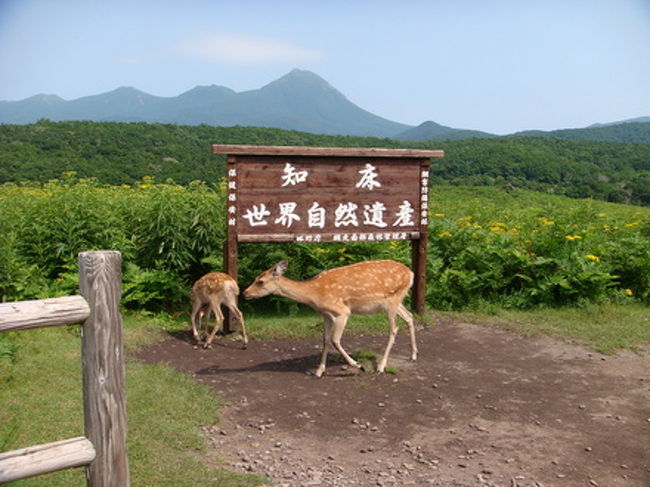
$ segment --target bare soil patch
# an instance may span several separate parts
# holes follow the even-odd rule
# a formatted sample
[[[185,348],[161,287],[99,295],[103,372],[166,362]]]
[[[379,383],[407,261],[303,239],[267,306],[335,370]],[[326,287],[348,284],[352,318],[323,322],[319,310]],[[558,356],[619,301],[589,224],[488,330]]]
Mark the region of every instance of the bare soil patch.
[[[210,350],[194,349],[188,333],[170,337],[139,352],[139,359],[151,363],[165,362],[213,389],[226,403],[220,424],[204,427],[215,461],[228,468],[266,475],[273,486],[597,486],[650,486],[650,349],[639,355],[628,351],[609,357],[548,338],[526,338],[498,329],[442,320],[438,325],[418,330],[419,362],[410,364],[407,332],[401,330],[388,364],[398,372],[381,376],[353,371],[331,357],[324,378],[317,379],[307,373],[317,366],[322,339],[253,342],[243,351],[239,342],[223,339]],[[344,336],[343,343],[348,351],[383,350],[386,336]]]

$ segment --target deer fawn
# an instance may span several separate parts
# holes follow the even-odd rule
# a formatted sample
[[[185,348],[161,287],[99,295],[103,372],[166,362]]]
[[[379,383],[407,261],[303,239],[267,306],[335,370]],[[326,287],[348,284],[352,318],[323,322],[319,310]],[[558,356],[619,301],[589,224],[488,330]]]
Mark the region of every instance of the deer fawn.
[[[410,312],[403,306],[402,301],[413,284],[413,273],[407,266],[391,260],[368,261],[324,271],[312,278],[301,283],[282,276],[288,265],[287,260],[282,260],[273,267],[261,273],[243,294],[246,299],[257,298],[271,294],[285,297],[309,306],[321,315],[324,321],[323,349],[320,363],[315,373],[316,377],[321,377],[325,370],[329,344],[331,343],[352,367],[361,367],[358,363],[348,355],[341,345],[341,338],[350,314],[371,314],[383,311],[387,311],[390,330],[387,346],[377,368],[377,373],[383,373],[398,330],[395,318],[398,314],[409,326],[411,345],[411,360],[416,361],[417,351],[413,318]]]
[[[191,323],[193,335],[200,346],[201,340],[200,331],[202,318],[209,319],[210,311],[214,314],[215,320],[214,328],[205,341],[204,348],[210,347],[217,331],[221,328],[224,318],[220,305],[227,306],[241,324],[244,348],[248,345],[248,339],[242,313],[237,306],[237,298],[239,291],[236,281],[227,274],[215,272],[205,275],[196,281],[192,288],[190,299],[192,308],[191,315]]]

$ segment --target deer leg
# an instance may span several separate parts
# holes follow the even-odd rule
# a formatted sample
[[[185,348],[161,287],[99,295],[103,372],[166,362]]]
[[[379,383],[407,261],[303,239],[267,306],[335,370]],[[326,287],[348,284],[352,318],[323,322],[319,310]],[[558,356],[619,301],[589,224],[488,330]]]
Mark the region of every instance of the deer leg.
[[[387,363],[388,357],[393,346],[398,329],[395,318],[395,311],[389,310],[388,313],[388,317],[390,328],[389,336],[387,345],[383,355],[378,365],[377,370],[378,375],[383,373]]]
[[[217,303],[215,307],[214,303],[211,308],[215,316],[215,324],[212,331],[206,340],[205,345],[204,343],[204,348],[210,348],[213,341],[217,332],[221,328],[224,318],[224,317],[219,304]]]
[[[315,376],[320,378],[325,371],[328,351],[329,345],[331,341],[332,331],[332,322],[330,317],[324,317],[323,327],[323,345],[321,359],[320,363],[315,373]]]
[[[196,340],[197,344],[201,344],[201,338],[199,334],[199,330],[201,329],[201,322],[200,324],[202,306],[200,302],[192,302],[191,321],[191,326],[194,339]]]
[[[248,342],[248,336],[247,334],[244,320],[243,315],[233,300],[228,299],[225,304],[234,315],[236,320],[241,324],[243,344],[243,348],[247,348]]]
[[[334,320],[334,324],[331,339],[332,343],[336,349],[343,357],[349,365],[355,367],[360,368],[360,364],[353,359],[343,348],[341,344],[341,338],[347,322],[348,316],[346,315],[341,315]]]
[[[236,320],[240,323],[242,330],[242,338],[245,349],[248,343],[248,336],[246,330],[243,314],[239,309],[237,305],[237,297],[226,293],[224,300],[224,304],[233,314]]]
[[[418,352],[416,341],[414,323],[413,316],[401,303],[397,310],[398,315],[407,323],[409,329],[411,346],[411,361],[416,361]]]

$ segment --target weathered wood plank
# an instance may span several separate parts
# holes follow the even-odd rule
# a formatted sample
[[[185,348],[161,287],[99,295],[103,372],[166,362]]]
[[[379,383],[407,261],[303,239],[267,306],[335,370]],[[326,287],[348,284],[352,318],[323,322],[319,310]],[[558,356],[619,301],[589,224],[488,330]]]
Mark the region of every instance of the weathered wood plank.
[[[12,481],[69,468],[84,466],[89,464],[95,459],[96,453],[92,443],[84,436],[35,446],[29,447],[0,454],[0,483]]]
[[[381,232],[325,233],[313,233],[302,234],[298,233],[256,234],[239,234],[237,238],[240,243],[285,242],[303,241],[312,243],[325,242],[374,242],[394,240],[415,240],[420,238],[422,232],[408,231],[394,231]],[[312,239],[305,240],[308,235]],[[400,238],[394,238],[393,235],[397,235]],[[319,240],[314,240],[317,236]]]
[[[223,260],[225,272],[236,281],[238,280],[238,254],[237,225],[227,225],[227,236],[224,242],[224,251]],[[224,312],[223,333],[226,334],[234,331],[236,324],[236,320],[234,314],[230,312],[230,308],[224,307],[223,312]],[[235,163],[229,159],[228,164],[228,173],[237,174]],[[239,173],[237,176],[229,176],[229,181],[235,181],[237,186],[242,179]],[[231,194],[236,194],[234,189]]]
[[[56,298],[16,302],[0,303],[0,332],[12,331],[51,326],[58,326],[84,322],[90,314],[90,309],[85,299],[80,296],[68,296]]]
[[[97,451],[96,459],[89,465],[87,472],[89,484],[94,487],[129,486],[128,460],[126,453],[126,438],[127,432],[125,382],[122,330],[122,321],[119,309],[121,290],[121,253],[114,251],[93,251],[79,253],[80,291],[90,305],[90,315],[83,325],[82,347],[85,425],[86,435]]]
[[[440,150],[393,149],[377,148],[351,148],[327,147],[283,146],[232,145],[230,144],[214,144],[211,151],[215,154],[242,155],[287,156],[317,156],[340,157],[384,157],[401,158],[405,157],[418,158],[440,158],[444,156],[444,151]]]

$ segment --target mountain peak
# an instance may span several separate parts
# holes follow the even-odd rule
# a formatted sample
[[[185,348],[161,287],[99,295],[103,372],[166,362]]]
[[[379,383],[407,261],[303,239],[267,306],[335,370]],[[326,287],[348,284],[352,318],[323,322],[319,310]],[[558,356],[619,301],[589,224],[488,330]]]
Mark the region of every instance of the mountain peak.
[[[478,138],[493,137],[495,135],[479,131],[462,129],[457,129],[442,125],[432,121],[426,121],[415,127],[407,130],[394,136],[393,138],[399,140],[427,141],[428,140],[447,140],[463,138]]]
[[[48,104],[55,103],[60,103],[65,101],[62,98],[56,95],[48,94],[38,94],[23,100],[26,101],[39,102]]]
[[[121,86],[110,92],[107,93],[109,94],[122,95],[147,95],[147,93],[141,91],[133,87],[127,86]]]
[[[209,99],[219,97],[236,94],[233,89],[214,84],[210,85],[199,85],[177,96],[182,99],[201,99],[205,98]]]
[[[310,86],[316,88],[335,91],[338,91],[333,87],[324,79],[311,71],[298,69],[294,69],[280,78],[266,85],[262,89],[283,87],[306,86]]]

